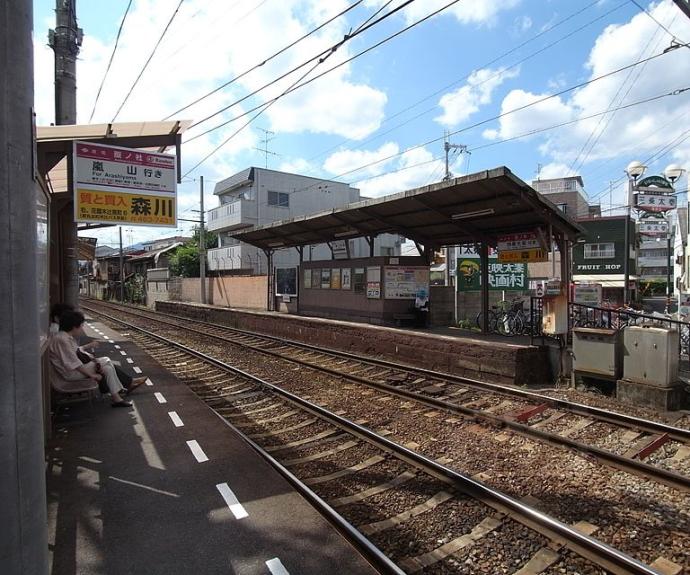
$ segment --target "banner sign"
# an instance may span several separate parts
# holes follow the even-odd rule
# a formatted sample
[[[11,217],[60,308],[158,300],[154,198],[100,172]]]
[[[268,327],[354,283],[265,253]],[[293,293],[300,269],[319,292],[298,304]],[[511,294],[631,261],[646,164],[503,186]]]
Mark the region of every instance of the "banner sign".
[[[498,236],[497,241],[497,248],[499,252],[506,251],[516,251],[534,249],[540,249],[542,246],[536,234],[532,232],[527,232],[525,233],[520,233]]]
[[[669,230],[669,224],[667,220],[643,219],[639,221],[639,233],[643,235],[656,236],[662,236],[667,234]]]
[[[498,253],[498,262],[544,262],[548,261],[548,253],[541,249],[527,249],[529,250],[513,251],[502,251]]]
[[[636,198],[635,207],[648,212],[661,212],[671,210],[676,208],[676,196],[665,194],[637,194]]]
[[[153,153],[135,149],[76,141],[73,146],[73,169],[75,221],[94,223],[114,223],[173,227],[177,227],[176,202],[176,157],[168,154]]]
[[[574,303],[579,304],[593,306],[597,307],[601,305],[602,301],[602,284],[575,284],[573,288],[573,299]]]
[[[525,263],[500,263],[495,256],[489,258],[489,291],[495,291],[504,290],[509,291],[513,290],[520,291],[527,289],[527,267]],[[481,289],[480,259],[475,258],[458,259],[457,268],[457,291],[477,291]]]

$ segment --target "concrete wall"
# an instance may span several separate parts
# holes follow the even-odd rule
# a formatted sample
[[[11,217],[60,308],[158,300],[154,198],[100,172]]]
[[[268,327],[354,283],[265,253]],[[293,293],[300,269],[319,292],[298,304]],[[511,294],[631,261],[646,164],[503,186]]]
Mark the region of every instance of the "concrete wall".
[[[207,302],[212,305],[245,309],[255,309],[262,310],[266,309],[267,293],[267,276],[228,276],[206,278]],[[172,278],[168,281],[167,292],[161,291],[149,292],[148,299],[150,307],[156,307],[157,302],[168,301],[201,303],[200,278]]]
[[[171,302],[160,302],[155,309],[179,315],[286,338],[298,341],[355,353],[361,353],[422,367],[497,383],[521,385],[542,386],[549,384],[551,377],[547,352],[541,348],[434,335],[370,325],[303,317],[265,312],[238,311],[194,304]]]

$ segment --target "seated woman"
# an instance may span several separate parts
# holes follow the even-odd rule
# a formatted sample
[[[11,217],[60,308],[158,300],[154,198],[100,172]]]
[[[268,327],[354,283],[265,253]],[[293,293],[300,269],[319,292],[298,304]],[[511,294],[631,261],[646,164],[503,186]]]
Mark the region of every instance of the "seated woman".
[[[75,309],[72,305],[63,303],[56,303],[51,307],[50,314],[51,321],[49,331],[51,336],[57,334],[60,330],[59,326],[60,318],[65,311],[74,311]],[[126,390],[127,395],[132,392],[146,381],[146,377],[134,378],[115,364],[113,364],[115,370],[118,378]],[[95,356],[91,353],[95,347],[99,344],[99,340],[94,340],[77,348],[77,357],[85,364],[96,360]]]
[[[68,381],[74,381],[86,378],[99,382],[104,378],[111,396],[113,407],[130,407],[132,403],[123,399],[125,389],[120,382],[110,359],[106,357],[101,357],[87,363],[82,363],[77,354],[78,346],[77,340],[83,333],[84,316],[80,311],[66,310],[60,315],[59,329],[58,333],[52,336],[48,347],[51,364],[62,378]]]

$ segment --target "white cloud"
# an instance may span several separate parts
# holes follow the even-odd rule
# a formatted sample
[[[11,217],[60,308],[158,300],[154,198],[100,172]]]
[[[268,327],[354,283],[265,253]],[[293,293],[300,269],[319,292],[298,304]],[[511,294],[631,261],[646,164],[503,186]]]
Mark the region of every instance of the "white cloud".
[[[405,152],[389,163],[387,173],[363,180],[357,181],[353,186],[360,189],[363,196],[370,197],[380,197],[436,182],[442,179],[444,166],[441,160],[434,160],[433,154],[424,148],[417,148]]]
[[[586,172],[588,163],[598,160],[606,160],[620,157],[643,158],[673,141],[686,127],[690,109],[690,94],[678,94],[580,122],[540,135],[543,139],[539,149],[546,158],[555,164],[575,166],[578,172]],[[574,92],[502,118],[498,121],[497,126],[485,130],[484,137],[488,139],[509,138],[535,129],[601,113],[611,108],[640,101],[664,94],[686,85],[684,78],[690,77],[690,60],[685,49],[678,49],[638,67],[597,81]],[[589,80],[655,54],[661,54],[669,43],[669,37],[647,14],[636,14],[628,23],[608,26],[596,40],[585,65]],[[681,38],[690,37],[690,22],[680,13],[671,0],[664,0],[650,6],[651,15]],[[504,98],[501,108],[504,112],[538,99],[540,95],[523,90],[514,90]],[[689,150],[675,152],[674,159],[690,164]],[[552,89],[563,84],[561,76],[549,82]],[[661,165],[652,169],[659,170],[665,166]],[[622,161],[618,171],[625,167]]]
[[[387,157],[396,155],[399,151],[399,146],[395,143],[389,142],[382,145],[376,150],[372,151],[354,150],[344,150],[336,152],[328,157],[324,163],[324,169],[337,177],[338,175],[343,174],[375,162],[379,162],[358,172],[358,177],[361,177],[362,173],[370,175],[377,175],[382,173],[391,163],[394,159],[384,161],[380,161]]]
[[[437,116],[434,120],[442,125],[450,127],[457,126],[479,110],[480,106],[490,104],[494,90],[502,84],[505,80],[516,77],[519,73],[519,69],[507,70],[503,68],[494,70],[488,68],[472,72],[465,85],[452,92],[442,96],[439,103],[444,112],[441,116]]]
[[[501,2],[490,2],[486,0],[462,0],[446,10],[441,14],[449,14],[453,16],[462,24],[494,25],[497,16],[500,12],[509,10],[520,4],[520,0],[505,0]],[[411,23],[424,17],[448,4],[448,0],[426,0],[413,3],[402,10],[407,23]],[[388,0],[369,0],[365,5],[372,6],[381,6]]]

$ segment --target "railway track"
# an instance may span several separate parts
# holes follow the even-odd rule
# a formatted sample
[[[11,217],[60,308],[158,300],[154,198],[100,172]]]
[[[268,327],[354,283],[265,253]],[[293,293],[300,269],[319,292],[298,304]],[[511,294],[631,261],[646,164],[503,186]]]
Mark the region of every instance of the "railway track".
[[[112,319],[125,326],[144,349],[188,384],[191,389],[230,424],[247,435],[266,457],[271,458],[309,493],[317,493],[331,515],[343,518],[362,535],[394,562],[401,573],[518,573],[522,575],[541,573],[601,573],[660,574],[658,570],[589,535],[592,526],[582,523],[573,528],[528,504],[448,467],[449,459],[432,459],[417,452],[415,444],[402,445],[390,439],[389,430],[369,426],[366,420],[355,421],[199,351],[135,325]]]
[[[690,492],[690,431],[609,411],[555,399],[540,394],[401,365],[258,334],[244,332],[233,328],[191,320],[181,320],[168,315],[137,310],[135,314],[177,328],[190,329],[252,351],[314,369],[356,383],[364,385],[435,408],[467,417],[555,446],[572,450],[582,455],[624,471],[642,476],[686,492]],[[109,305],[110,309],[132,314],[131,308]]]

